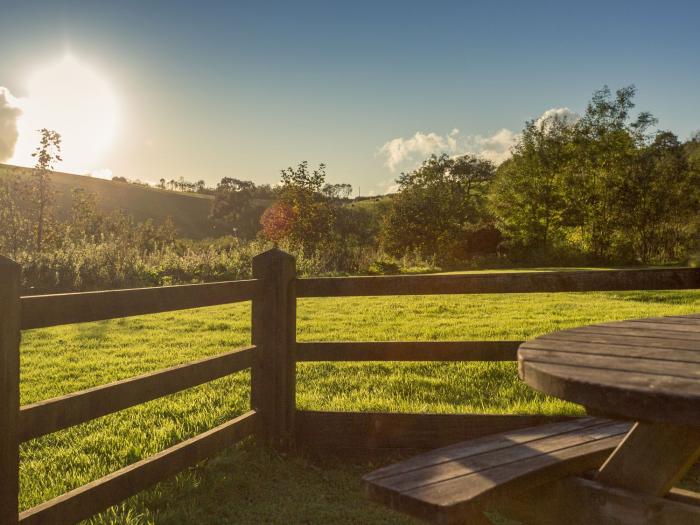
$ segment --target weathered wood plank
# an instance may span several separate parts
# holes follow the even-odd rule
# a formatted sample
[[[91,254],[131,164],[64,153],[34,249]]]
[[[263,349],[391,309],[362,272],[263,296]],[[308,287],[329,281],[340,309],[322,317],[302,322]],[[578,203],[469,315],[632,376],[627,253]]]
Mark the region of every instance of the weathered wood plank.
[[[331,451],[344,454],[355,454],[393,452],[417,452],[445,446],[469,439],[475,439],[487,435],[561,421],[568,421],[576,418],[565,416],[523,415],[443,414],[331,412],[330,412],[299,410],[296,415],[296,438],[297,444],[311,451]]]
[[[372,482],[387,478],[401,476],[428,468],[439,466],[449,462],[460,461],[466,458],[483,454],[496,452],[542,440],[584,431],[611,425],[613,421],[592,417],[581,417],[561,422],[549,423],[463,441],[426,452],[400,462],[392,464],[374,471],[362,478],[366,481]],[[632,424],[627,423],[625,431],[630,428]]]
[[[675,485],[686,472],[700,457],[700,427],[638,422],[598,471],[596,479],[604,484],[654,496],[663,496]]]
[[[700,316],[696,315],[686,315],[684,316],[675,316],[655,317],[639,319],[636,321],[641,322],[672,324],[689,324],[700,325]]]
[[[402,499],[402,508],[411,509],[410,514],[427,516],[441,512],[444,516],[440,523],[460,524],[465,522],[464,517],[472,514],[475,508],[491,506],[491,498],[497,498],[504,493],[514,494],[532,487],[544,485],[565,476],[580,473],[600,463],[619,440],[619,436],[602,438],[573,447],[560,449],[525,459],[513,465],[504,465],[490,469],[484,476],[475,476],[459,477],[434,485],[428,485],[406,492]],[[479,497],[465,502],[465,494],[477,492]],[[498,492],[489,490],[498,487]]]
[[[475,492],[480,491],[479,484],[485,480],[487,487],[492,480],[491,471],[496,468],[501,468],[507,464],[512,464],[513,469],[519,470],[517,463],[542,455],[547,455],[557,451],[612,437],[622,438],[629,429],[630,424],[608,422],[569,432],[564,432],[538,439],[532,439],[523,443],[512,443],[495,450],[471,453],[468,441],[461,450],[447,452],[440,459],[427,461],[420,468],[379,479],[372,479],[373,483],[384,484],[392,490],[404,492],[414,491],[430,485],[438,485],[462,477],[474,476],[473,483]],[[469,485],[469,480],[464,480]]]
[[[262,282],[261,292],[253,302],[252,312],[253,342],[261,351],[253,366],[252,375],[251,401],[253,408],[260,413],[262,421],[262,438],[270,444],[284,449],[290,446],[294,437],[294,430],[296,375],[295,350],[296,328],[295,259],[290,255],[275,248],[253,258],[253,276]]]
[[[611,335],[632,337],[646,339],[654,339],[666,341],[685,341],[696,342],[698,338],[697,334],[686,332],[678,332],[662,330],[655,330],[651,331],[640,328],[620,326],[618,327],[602,324],[598,325],[593,325],[571,329],[566,333],[598,335]]]
[[[527,492],[504,498],[496,508],[507,516],[521,520],[526,523],[536,523],[540,525],[581,525],[604,524],[629,525],[651,524],[658,525],[695,525],[700,522],[700,507],[669,499],[650,496],[604,485],[595,481],[574,477],[569,477]]]
[[[615,322],[605,323],[604,326],[632,328],[637,328],[643,331],[646,331],[654,333],[659,333],[663,336],[670,335],[668,332],[674,333],[679,332],[693,334],[697,337],[700,332],[700,322],[696,323],[668,323],[645,321],[639,321],[631,320],[629,321]]]
[[[259,421],[258,414],[251,411],[195,437],[173,446],[157,454],[23,512],[19,516],[19,523],[23,525],[69,525],[87,518],[158,482],[219,452],[246,437],[253,434]]]
[[[252,366],[258,349],[252,346],[212,357],[127,379],[24,406],[20,409],[20,440],[24,441],[65,428],[72,426],[142,403],[217,379]]]
[[[652,420],[669,423],[700,425],[700,412],[697,407],[700,396],[700,382],[696,380],[664,375],[656,375],[572,366],[568,365],[520,361],[519,366],[520,376],[530,386],[544,392],[594,409],[601,412],[638,420]]]
[[[691,379],[700,380],[700,363],[696,362],[698,366],[693,366],[693,362],[673,360],[660,360],[645,358],[635,358],[631,356],[596,354],[545,349],[527,345],[520,347],[519,356],[531,363],[560,364],[570,366],[583,367],[614,371],[620,371],[652,375],[660,375]]]
[[[648,347],[641,345],[605,344],[592,341],[582,341],[562,339],[558,340],[546,338],[539,338],[527,343],[526,349],[550,350],[562,353],[585,353],[589,355],[599,355],[625,358],[638,358],[650,360],[651,362],[660,361],[700,363],[700,350],[683,350],[658,347]]]
[[[670,289],[691,289],[700,288],[700,269],[690,268],[622,270],[557,272],[538,272],[483,274],[438,275],[323,278],[298,279],[297,290],[299,297],[361,296],[402,295],[512,293],[610,291]]]
[[[0,525],[17,524],[19,481],[19,358],[20,334],[20,302],[19,298],[20,282],[20,267],[12,261],[0,256]]]
[[[255,280],[245,280],[214,283],[89,292],[31,296],[21,297],[21,329],[29,329],[76,323],[104,320],[116,318],[217,305],[250,300],[258,293],[259,283]]]
[[[470,341],[448,342],[309,342],[296,344],[296,353],[297,361],[515,361],[517,357],[517,350],[522,341]]]
[[[604,345],[634,346],[652,349],[659,348],[683,350],[700,351],[700,339],[681,340],[677,339],[640,337],[629,335],[622,335],[613,330],[606,333],[594,333],[583,331],[577,329],[560,332],[555,332],[541,336],[536,339],[529,342],[554,340],[567,343],[576,342],[592,343]]]
[[[468,523],[501,498],[550,482],[566,475],[583,472],[589,468],[596,468],[623,437],[631,425],[590,418],[500,434],[436,450],[365,476],[366,489],[369,496],[395,509],[436,523],[447,524]]]

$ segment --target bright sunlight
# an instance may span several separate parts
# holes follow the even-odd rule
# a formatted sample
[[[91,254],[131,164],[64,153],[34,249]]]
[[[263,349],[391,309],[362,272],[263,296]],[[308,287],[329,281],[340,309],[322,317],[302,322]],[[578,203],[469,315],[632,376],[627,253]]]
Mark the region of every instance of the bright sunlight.
[[[118,108],[116,98],[107,80],[94,70],[68,54],[61,61],[36,70],[28,80],[28,96],[20,101],[23,113],[18,125],[20,138],[12,162],[24,165],[32,165],[31,155],[38,142],[38,128],[48,128],[60,132],[63,142],[62,148],[64,161],[59,168],[63,171],[82,173],[95,171],[102,167],[100,163],[105,153],[114,142],[118,123]]]

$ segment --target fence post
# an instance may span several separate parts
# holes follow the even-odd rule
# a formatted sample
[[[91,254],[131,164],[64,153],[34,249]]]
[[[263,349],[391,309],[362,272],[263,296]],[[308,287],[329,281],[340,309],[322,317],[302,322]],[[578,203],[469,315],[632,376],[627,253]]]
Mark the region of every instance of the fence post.
[[[253,277],[262,280],[262,292],[253,300],[252,313],[252,343],[260,348],[256,362],[252,369],[252,384],[251,399],[252,407],[260,413],[262,424],[261,432],[263,440],[269,444],[285,449],[292,445],[294,430],[296,367],[295,351],[296,337],[296,303],[295,282],[296,272],[294,256],[275,248],[253,257]]]
[[[20,275],[20,267],[12,261],[0,255],[0,525],[16,525],[18,521],[19,469],[19,361],[20,323],[20,301],[19,297]]]

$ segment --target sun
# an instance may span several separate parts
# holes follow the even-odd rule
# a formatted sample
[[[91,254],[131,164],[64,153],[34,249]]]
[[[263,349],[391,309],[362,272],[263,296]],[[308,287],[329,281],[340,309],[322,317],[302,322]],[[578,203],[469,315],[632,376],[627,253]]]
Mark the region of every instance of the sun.
[[[62,156],[64,160],[57,168],[65,172],[86,173],[104,168],[103,161],[105,154],[113,144],[117,133],[118,115],[117,100],[108,81],[94,70],[68,54],[59,62],[39,69],[30,77],[27,87],[27,96],[21,102],[22,115],[18,123],[19,137],[12,163],[27,165],[33,164],[31,154],[38,143],[38,129],[45,128],[57,131],[62,137]]]

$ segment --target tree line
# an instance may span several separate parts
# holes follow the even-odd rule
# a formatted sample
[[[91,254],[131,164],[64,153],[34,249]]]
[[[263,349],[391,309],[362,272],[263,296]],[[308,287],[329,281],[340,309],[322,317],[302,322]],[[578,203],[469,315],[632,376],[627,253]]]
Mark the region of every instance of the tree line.
[[[498,166],[478,156],[432,155],[414,170],[398,176],[398,193],[373,199],[352,199],[352,185],[328,183],[325,164],[312,169],[305,161],[281,171],[279,184],[272,186],[225,176],[213,189],[197,182],[192,190],[213,195],[209,219],[219,240],[192,241],[179,238],[171,220],[137,222],[124,211],[102,212],[94,194],[78,188],[72,192],[72,206],[66,220],[57,220],[50,174],[61,157],[60,134],[44,129],[35,154],[36,168],[28,178],[0,178],[0,252],[23,263],[27,287],[48,291],[195,282],[245,276],[244,264],[255,251],[277,244],[294,253],[307,273],[388,273],[412,267],[427,269],[520,264],[652,264],[684,262],[697,249],[700,231],[700,133],[682,143],[672,132],[656,129],[656,119],[646,111],[633,115],[635,88],[627,87],[612,93],[607,87],[595,92],[582,117],[575,121],[556,117],[527,122],[510,158]],[[181,182],[170,189],[190,188]]]
[[[700,133],[683,143],[670,131],[655,129],[657,121],[648,111],[633,115],[635,88],[631,85],[613,92],[607,87],[595,92],[582,117],[575,121],[557,116],[527,122],[510,158],[498,166],[477,156],[432,155],[418,168],[397,178],[399,192],[378,206],[361,207],[346,203],[349,194],[330,194],[325,187],[325,165],[311,171],[306,162],[283,170],[275,204],[259,212],[261,225],[258,234],[271,241],[287,240],[307,253],[318,249],[336,257],[341,267],[353,251],[370,248],[395,259],[413,255],[443,267],[457,267],[476,258],[552,264],[653,264],[683,261],[697,247],[700,228]]]

